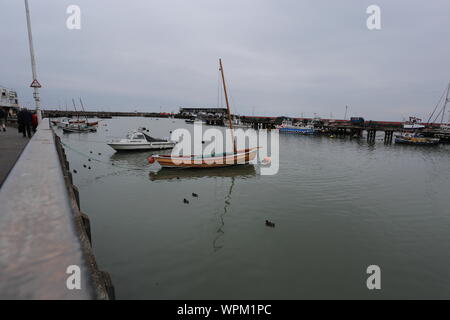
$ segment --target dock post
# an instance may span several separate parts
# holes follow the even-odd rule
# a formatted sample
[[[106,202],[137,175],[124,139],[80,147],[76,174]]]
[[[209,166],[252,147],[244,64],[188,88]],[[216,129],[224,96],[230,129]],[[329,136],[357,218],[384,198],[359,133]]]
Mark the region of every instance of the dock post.
[[[376,131],[376,129],[368,129],[367,134],[367,142],[372,143],[375,141]]]
[[[393,131],[391,130],[386,130],[385,132],[384,143],[386,144],[390,144],[392,143]]]

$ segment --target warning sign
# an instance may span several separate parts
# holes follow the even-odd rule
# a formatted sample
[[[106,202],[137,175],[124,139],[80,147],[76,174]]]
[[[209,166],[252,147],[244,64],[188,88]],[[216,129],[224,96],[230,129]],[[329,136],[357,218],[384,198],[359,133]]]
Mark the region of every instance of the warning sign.
[[[30,87],[37,88],[41,88],[41,86],[39,82],[35,79],[34,79],[30,86]]]

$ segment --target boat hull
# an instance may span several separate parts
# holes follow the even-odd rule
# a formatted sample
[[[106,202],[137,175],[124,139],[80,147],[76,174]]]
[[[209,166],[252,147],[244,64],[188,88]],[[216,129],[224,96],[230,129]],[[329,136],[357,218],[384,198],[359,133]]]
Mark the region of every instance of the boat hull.
[[[85,133],[94,132],[98,130],[94,127],[88,127],[76,128],[72,128],[69,126],[67,127],[63,127],[62,129],[64,133]]]
[[[288,128],[284,127],[286,128],[279,128],[279,132],[284,133],[291,133],[307,135],[311,135],[315,134],[315,130],[314,129],[298,128]]]
[[[108,143],[108,145],[112,148],[117,151],[123,151],[144,150],[159,150],[170,149],[174,147],[176,143],[169,143],[157,145],[153,144],[130,144],[112,143]]]
[[[437,145],[439,144],[439,139],[435,139],[417,138],[408,139],[400,138],[395,138],[395,143],[398,144],[418,145],[424,145],[428,146]]]
[[[251,161],[255,159],[257,150],[257,148],[252,148],[238,151],[234,153],[217,156],[202,157],[194,156],[188,156],[184,157],[180,156],[162,155],[154,155],[152,158],[157,162],[164,168],[211,168],[224,167],[247,164]]]

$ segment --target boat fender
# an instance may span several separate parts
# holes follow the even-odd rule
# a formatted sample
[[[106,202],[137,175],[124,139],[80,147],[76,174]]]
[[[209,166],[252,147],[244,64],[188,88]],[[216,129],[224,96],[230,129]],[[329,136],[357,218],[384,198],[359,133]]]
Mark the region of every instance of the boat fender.
[[[270,157],[264,157],[263,161],[262,159],[262,164],[264,165],[268,165],[272,162],[271,161]]]

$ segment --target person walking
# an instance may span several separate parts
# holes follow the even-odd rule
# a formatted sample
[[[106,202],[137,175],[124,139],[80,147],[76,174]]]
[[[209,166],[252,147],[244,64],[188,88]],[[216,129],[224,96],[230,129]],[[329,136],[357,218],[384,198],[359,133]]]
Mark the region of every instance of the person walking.
[[[18,128],[18,132],[21,133],[24,131],[23,114],[23,108],[21,108],[17,114],[17,120]]]
[[[0,131],[1,129],[4,133],[6,130],[7,113],[7,111],[4,111],[1,107],[0,110]]]
[[[32,119],[31,121],[32,125],[33,133],[35,133],[38,125],[38,120],[36,111],[32,113]]]
[[[22,132],[23,136],[24,137],[28,136],[28,138],[31,138],[31,134],[32,116],[30,112],[25,108],[23,108],[18,114],[17,116],[19,128],[19,132]]]

